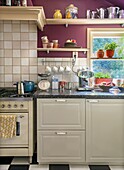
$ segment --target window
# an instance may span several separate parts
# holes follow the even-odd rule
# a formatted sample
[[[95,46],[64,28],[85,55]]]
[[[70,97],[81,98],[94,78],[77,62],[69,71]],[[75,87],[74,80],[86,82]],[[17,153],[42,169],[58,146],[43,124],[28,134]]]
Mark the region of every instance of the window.
[[[90,49],[88,53],[88,62],[89,66],[94,73],[99,72],[110,73],[113,79],[114,78],[123,78],[124,80],[124,29],[122,28],[88,28],[87,33],[87,47]],[[112,59],[107,59],[107,58],[104,50],[104,59],[97,59],[97,51],[100,49],[104,49],[104,45],[108,42],[113,42],[113,41],[117,43],[118,45],[118,46],[115,51],[114,55]]]

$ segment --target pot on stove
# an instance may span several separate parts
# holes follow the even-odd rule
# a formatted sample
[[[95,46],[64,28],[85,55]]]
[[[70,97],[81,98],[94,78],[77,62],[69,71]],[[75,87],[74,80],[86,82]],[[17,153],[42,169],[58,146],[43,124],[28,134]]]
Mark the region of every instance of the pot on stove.
[[[25,93],[32,92],[34,89],[35,83],[32,81],[26,81],[26,80],[23,82],[24,86],[24,91]]]
[[[18,95],[23,94],[24,94],[24,86],[23,82],[18,82],[13,85],[16,85],[17,90],[17,94],[20,94]]]

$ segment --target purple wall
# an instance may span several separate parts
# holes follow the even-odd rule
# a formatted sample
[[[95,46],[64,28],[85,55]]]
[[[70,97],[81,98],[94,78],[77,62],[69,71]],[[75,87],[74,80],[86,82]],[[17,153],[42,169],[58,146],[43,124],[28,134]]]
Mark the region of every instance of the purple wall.
[[[79,9],[78,14],[78,18],[85,18],[86,16],[86,10],[88,9],[92,10],[96,10],[96,8],[104,7],[105,8],[116,5],[123,9],[124,7],[124,0],[113,0],[105,0],[99,1],[101,0],[85,0],[87,1],[79,0],[56,0],[50,1],[52,0],[47,0],[47,2],[44,0],[32,0],[34,6],[43,6],[46,17],[47,18],[53,18],[54,10],[56,9],[60,9],[64,18],[65,9],[68,5],[73,4]],[[86,47],[87,41],[87,28],[96,27],[121,27],[118,25],[104,25],[106,26],[100,25],[75,25],[69,25],[67,29],[64,25],[48,25],[50,26],[45,26],[43,31],[38,30],[38,47],[42,47],[41,38],[41,37],[45,35],[48,36],[49,40],[58,39],[60,47],[63,47],[66,40],[69,39],[76,39],[77,41],[77,45],[82,47]],[[67,53],[61,53],[53,52],[49,54],[47,54],[43,52],[38,52],[38,56],[47,57],[57,57],[66,57],[71,55]],[[81,53],[80,53],[80,57],[86,57]]]

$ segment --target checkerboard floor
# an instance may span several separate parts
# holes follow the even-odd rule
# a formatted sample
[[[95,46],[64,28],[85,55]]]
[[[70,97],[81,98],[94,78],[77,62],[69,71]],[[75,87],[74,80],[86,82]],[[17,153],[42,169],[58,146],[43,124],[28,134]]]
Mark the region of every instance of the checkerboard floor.
[[[100,165],[92,165],[88,166],[84,165],[70,165],[60,164],[44,165],[40,165],[37,163],[37,159],[36,152],[33,156],[32,163],[29,163],[29,158],[27,157],[0,157],[0,170],[124,170],[124,166],[116,166]]]

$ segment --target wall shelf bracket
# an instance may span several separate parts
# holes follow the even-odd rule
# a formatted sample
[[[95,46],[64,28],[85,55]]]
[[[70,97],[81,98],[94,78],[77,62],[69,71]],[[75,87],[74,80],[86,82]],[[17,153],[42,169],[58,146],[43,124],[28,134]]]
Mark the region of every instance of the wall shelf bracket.
[[[47,51],[48,55],[50,51],[49,50],[48,48]]]
[[[68,27],[68,23],[66,23],[65,25],[66,29]]]
[[[122,26],[120,27],[124,27],[124,23],[120,25]]]

